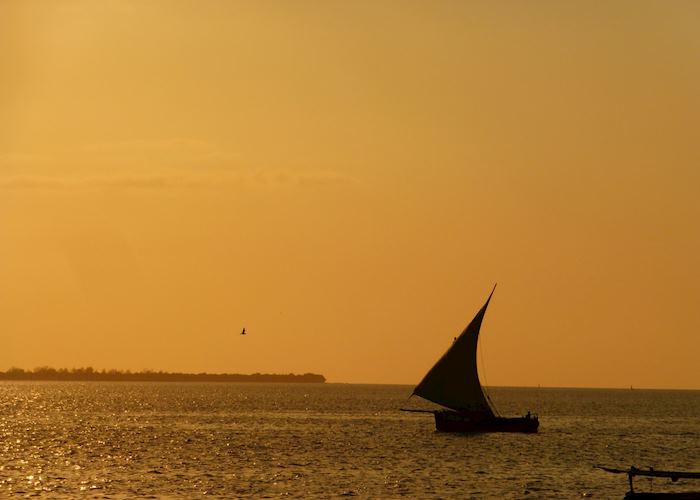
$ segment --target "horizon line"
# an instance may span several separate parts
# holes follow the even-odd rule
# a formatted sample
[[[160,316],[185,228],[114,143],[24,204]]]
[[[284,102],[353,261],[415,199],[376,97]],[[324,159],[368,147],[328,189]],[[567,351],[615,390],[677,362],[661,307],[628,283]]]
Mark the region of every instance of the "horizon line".
[[[662,390],[693,391],[700,391],[700,387],[694,388],[662,387],[625,386],[558,386],[540,385],[536,386],[526,385],[482,385],[482,387],[488,388],[503,388],[526,389],[578,389],[623,390]],[[384,385],[407,386],[411,387],[417,385],[414,383],[394,383],[372,382],[350,382],[328,381],[327,379],[326,384],[362,385]]]

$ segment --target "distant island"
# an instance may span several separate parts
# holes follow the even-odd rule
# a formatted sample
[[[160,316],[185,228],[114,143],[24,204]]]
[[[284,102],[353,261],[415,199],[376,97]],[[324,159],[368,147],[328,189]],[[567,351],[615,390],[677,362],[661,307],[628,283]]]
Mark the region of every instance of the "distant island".
[[[149,381],[178,382],[264,382],[323,383],[327,380],[323,375],[310,373],[300,374],[266,374],[256,373],[248,375],[240,374],[181,373],[157,372],[148,370],[136,372],[113,370],[96,370],[91,367],[68,369],[56,369],[48,367],[40,367],[30,371],[14,367],[0,373],[0,380],[63,381],[132,381],[136,382]]]

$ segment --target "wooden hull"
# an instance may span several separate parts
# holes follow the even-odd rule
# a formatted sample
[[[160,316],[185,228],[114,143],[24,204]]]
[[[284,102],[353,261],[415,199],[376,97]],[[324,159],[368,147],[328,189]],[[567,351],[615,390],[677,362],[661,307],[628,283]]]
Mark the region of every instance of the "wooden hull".
[[[700,500],[700,491],[656,492],[635,492],[633,486],[633,477],[663,478],[667,478],[674,482],[680,479],[700,479],[700,472],[659,470],[651,467],[647,469],[642,469],[632,466],[627,470],[601,466],[595,467],[608,472],[618,474],[627,474],[629,482],[630,490],[625,496],[623,500],[644,500],[648,499],[653,500],[667,499],[672,500]]]
[[[518,417],[514,418],[496,417],[483,417],[447,410],[434,411],[436,430],[443,432],[507,432],[536,433],[539,425],[538,417]]]

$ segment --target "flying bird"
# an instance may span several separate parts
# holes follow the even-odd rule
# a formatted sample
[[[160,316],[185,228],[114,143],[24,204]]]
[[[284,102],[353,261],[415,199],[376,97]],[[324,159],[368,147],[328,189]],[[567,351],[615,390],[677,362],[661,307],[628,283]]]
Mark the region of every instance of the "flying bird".
[[[241,335],[246,335],[246,330],[244,327],[240,334]]]

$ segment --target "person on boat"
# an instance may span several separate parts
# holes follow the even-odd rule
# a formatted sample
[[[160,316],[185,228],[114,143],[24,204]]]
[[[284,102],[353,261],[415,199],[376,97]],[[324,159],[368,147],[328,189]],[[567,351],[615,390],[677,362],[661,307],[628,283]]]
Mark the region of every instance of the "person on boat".
[[[525,417],[526,419],[530,419],[531,417],[531,413],[528,409],[528,411]]]

